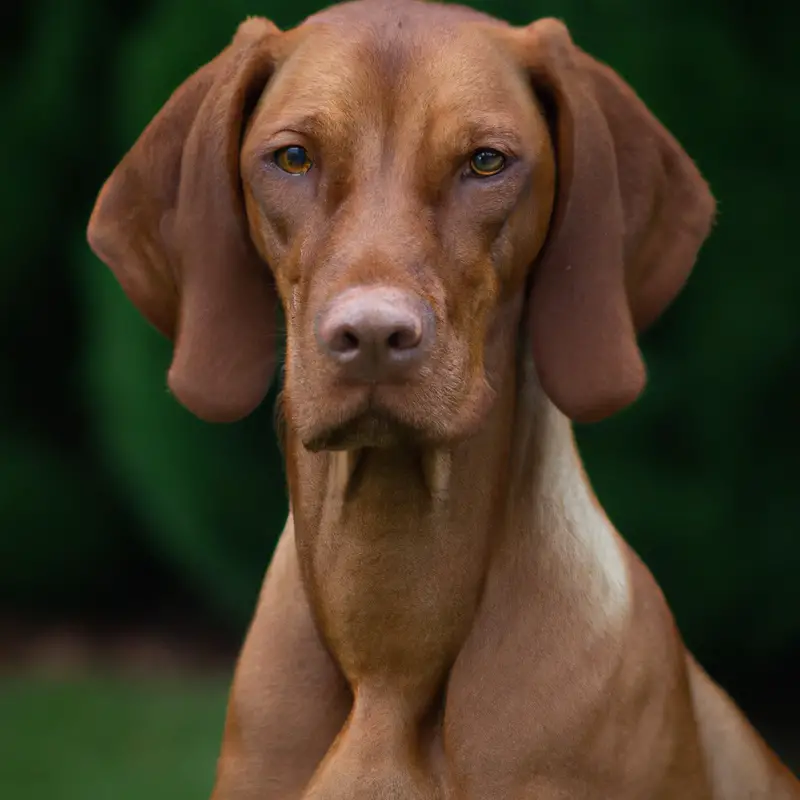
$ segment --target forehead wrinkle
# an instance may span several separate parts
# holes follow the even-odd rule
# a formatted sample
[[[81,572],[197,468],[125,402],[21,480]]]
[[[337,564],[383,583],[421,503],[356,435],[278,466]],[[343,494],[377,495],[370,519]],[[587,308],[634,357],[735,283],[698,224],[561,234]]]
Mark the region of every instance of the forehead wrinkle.
[[[373,69],[365,68],[365,62],[359,55],[359,42],[342,37],[325,25],[318,25],[287,58],[273,78],[260,104],[259,112],[288,124],[301,125],[312,135],[330,133],[341,135],[374,118],[377,108],[374,99],[379,93]]]
[[[492,42],[468,24],[451,31],[451,47],[442,48],[437,37],[429,37],[426,47],[421,46],[406,75],[407,90],[398,97],[398,111],[402,124],[395,137],[397,145],[406,153],[411,146],[425,152],[428,158],[450,160],[467,156],[469,150],[480,146],[508,148],[519,152],[534,133],[532,115],[536,113],[523,75],[514,66],[509,70],[506,58]]]
[[[466,23],[461,25],[449,47],[433,47],[428,50],[424,61],[415,72],[416,82],[436,88],[436,97],[445,110],[461,111],[483,107],[489,110],[501,111],[518,102],[520,89],[523,82],[520,69],[497,44],[483,33],[483,28]]]

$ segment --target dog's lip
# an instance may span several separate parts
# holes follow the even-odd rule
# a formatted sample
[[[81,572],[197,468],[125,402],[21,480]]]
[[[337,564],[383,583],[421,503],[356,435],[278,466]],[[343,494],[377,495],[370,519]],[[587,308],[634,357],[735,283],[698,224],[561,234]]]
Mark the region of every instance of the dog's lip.
[[[389,412],[371,406],[359,413],[350,414],[344,419],[320,429],[309,436],[304,442],[305,447],[313,452],[352,450],[360,449],[365,447],[374,448],[389,447],[397,444],[398,440],[412,437],[412,429]]]
[[[329,387],[338,402],[324,404],[325,412],[298,431],[300,441],[306,449],[313,452],[351,450],[361,447],[395,447],[409,444],[419,447],[451,445],[468,438],[477,430],[489,409],[494,395],[489,385],[483,382],[483,389],[467,399],[467,405],[461,407],[462,414],[456,414],[452,425],[437,423],[437,414],[431,414],[424,400],[404,391],[404,387],[382,384],[353,386],[341,394],[341,386]]]
[[[351,450],[367,447],[377,448],[393,446],[404,440],[420,440],[425,438],[424,430],[406,420],[392,408],[392,405],[382,400],[376,387],[371,387],[356,403],[334,421],[321,424],[302,438],[303,444],[308,450],[316,452],[326,450],[332,451]]]

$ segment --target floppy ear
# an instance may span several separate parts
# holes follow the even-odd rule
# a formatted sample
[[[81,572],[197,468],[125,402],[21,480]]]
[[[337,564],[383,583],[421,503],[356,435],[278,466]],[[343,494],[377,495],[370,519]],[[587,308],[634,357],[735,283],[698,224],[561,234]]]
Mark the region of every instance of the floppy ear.
[[[87,230],[90,246],[112,271],[136,307],[156,328],[175,342],[168,383],[175,396],[196,415],[209,421],[232,421],[247,415],[264,399],[274,370],[276,297],[269,269],[257,255],[249,236],[240,184],[239,155],[244,118],[262,92],[273,69],[272,46],[280,31],[264,19],[251,19],[241,25],[230,46],[181,85],[116,168],[100,192]]]
[[[562,22],[544,18],[521,31],[523,56],[532,75],[534,88],[551,114],[557,160],[558,192],[549,236],[531,279],[530,320],[534,357],[542,384],[550,399],[567,415],[576,421],[594,421],[608,416],[634,401],[646,383],[645,369],[636,339],[637,332],[657,318],[681,289],[709,232],[716,205],[707,185],[687,154],[618,75],[577,48]]]

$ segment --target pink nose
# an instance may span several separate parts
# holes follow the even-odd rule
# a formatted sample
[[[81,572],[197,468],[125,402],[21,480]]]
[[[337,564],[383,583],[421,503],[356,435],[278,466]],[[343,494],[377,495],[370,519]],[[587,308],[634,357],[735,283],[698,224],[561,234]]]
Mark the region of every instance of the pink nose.
[[[371,383],[403,380],[419,367],[429,349],[434,330],[434,320],[432,311],[427,303],[402,290],[386,287],[358,287],[346,290],[332,300],[317,319],[317,338],[322,351],[336,364],[343,377],[351,381]]]

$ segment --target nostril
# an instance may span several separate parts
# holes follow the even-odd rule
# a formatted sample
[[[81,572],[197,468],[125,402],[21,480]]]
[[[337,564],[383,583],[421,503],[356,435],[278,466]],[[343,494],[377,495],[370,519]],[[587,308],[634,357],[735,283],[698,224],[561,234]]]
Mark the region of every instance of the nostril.
[[[352,330],[345,330],[342,335],[342,350],[345,351],[354,350],[358,349],[360,343],[357,335]]]
[[[388,345],[390,349],[405,349],[403,342],[403,336],[402,332],[394,332],[389,336],[388,341]]]
[[[330,348],[332,352],[341,355],[349,355],[355,353],[360,347],[360,338],[352,327],[341,327],[334,335],[330,343]]]
[[[390,350],[410,350],[415,348],[420,344],[422,336],[422,328],[421,323],[415,322],[398,327],[392,331],[387,340],[387,345]]]

